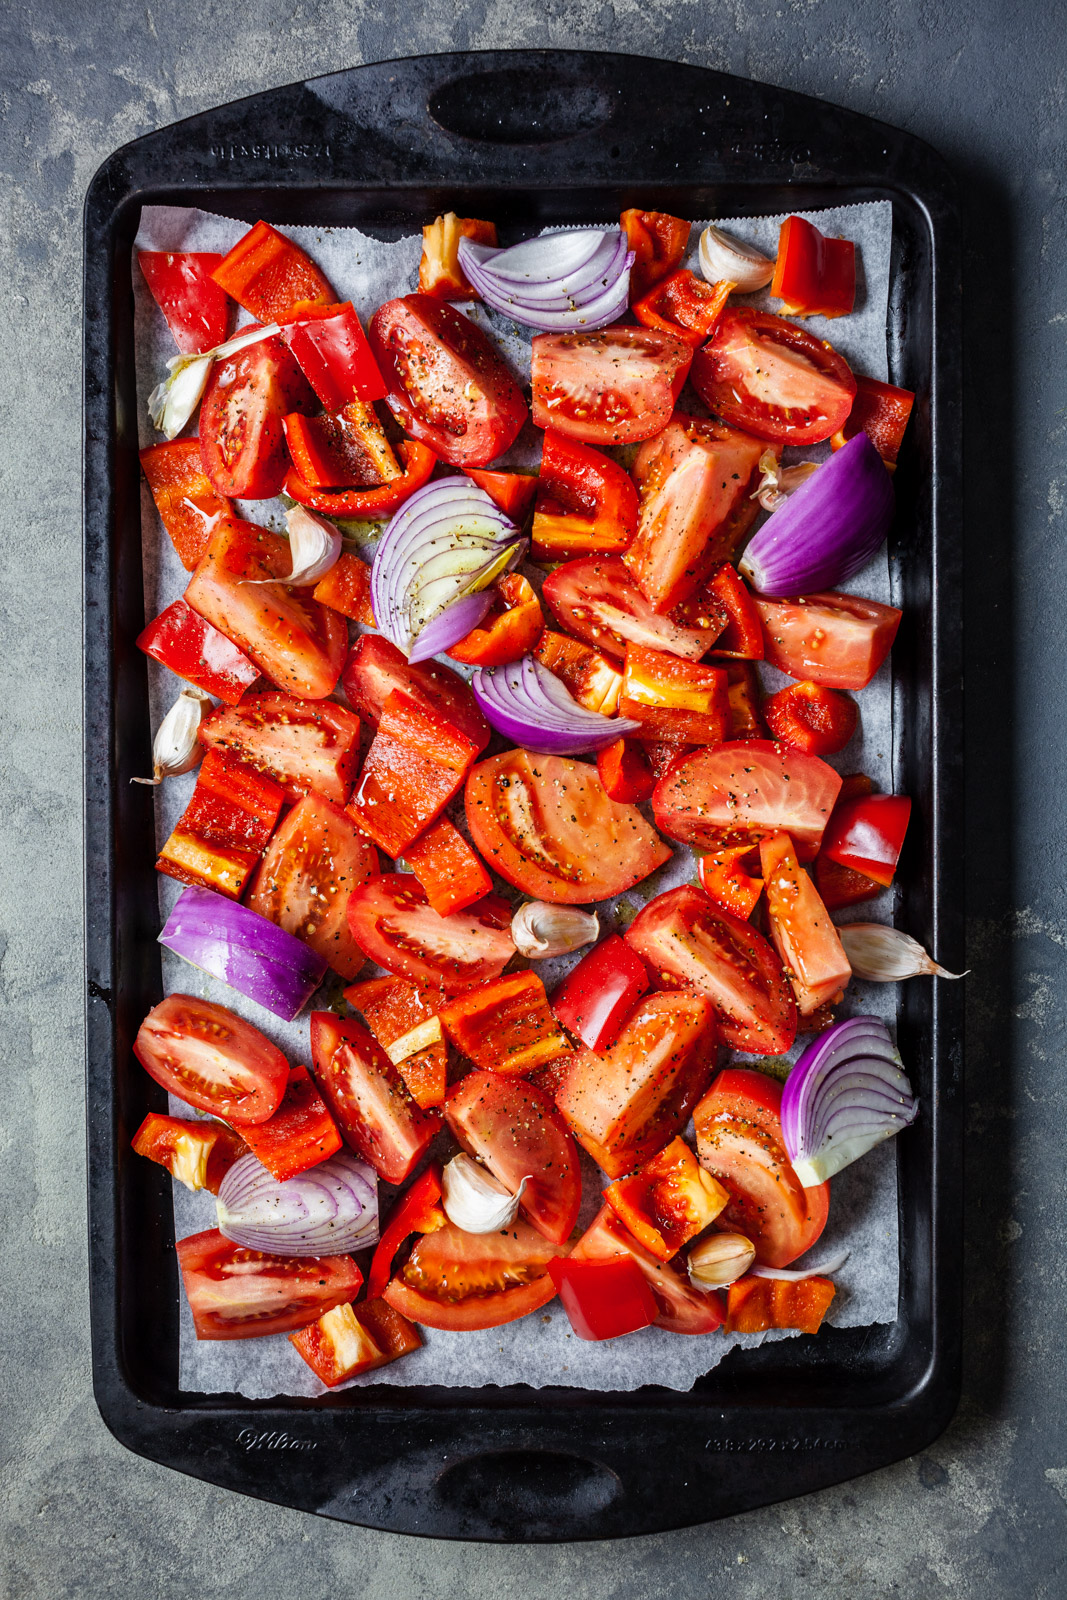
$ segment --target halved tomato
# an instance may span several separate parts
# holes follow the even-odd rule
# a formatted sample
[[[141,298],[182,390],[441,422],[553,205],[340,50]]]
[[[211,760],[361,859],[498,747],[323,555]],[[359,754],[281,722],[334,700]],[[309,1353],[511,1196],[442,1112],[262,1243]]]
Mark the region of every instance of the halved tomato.
[[[868,685],[890,651],[902,618],[901,610],[848,594],[825,592],[788,600],[770,600],[757,595],[752,597],[763,627],[766,661],[789,676],[832,688],[858,690]]]
[[[261,340],[214,364],[201,405],[199,421],[200,452],[204,472],[219,494],[230,498],[267,499],[281,491],[289,465],[282,418],[288,413],[317,410],[316,399],[294,356],[281,336]]]
[[[719,1294],[697,1291],[669,1265],[658,1260],[632,1237],[610,1206],[604,1206],[571,1253],[573,1259],[592,1261],[628,1256],[641,1267],[659,1308],[654,1325],[676,1333],[694,1335],[715,1331],[724,1321],[724,1310]]]
[[[348,903],[348,922],[357,945],[371,959],[390,972],[423,986],[438,987],[452,994],[499,976],[516,951],[510,930],[511,910],[497,895],[488,896],[467,908],[444,917],[433,910],[421,885],[413,875],[393,873],[377,876],[355,890]]]
[[[781,1085],[764,1073],[742,1068],[730,1068],[721,1073],[694,1112],[700,1163],[730,1192],[731,1200],[716,1220],[718,1228],[741,1233],[752,1241],[760,1264],[783,1268],[810,1248],[822,1233],[828,1215],[829,1183],[808,1189],[801,1186],[785,1151],[780,1122]]]
[[[713,1006],[703,995],[692,993],[645,995],[628,1017],[616,1042],[604,1052],[579,1051],[556,1096],[557,1105],[580,1143],[613,1179],[625,1174],[657,1152],[682,1128],[715,1069],[717,1037]]]
[[[586,556],[563,564],[546,578],[541,596],[565,630],[622,662],[628,643],[660,650],[691,660],[699,660],[712,644],[717,633],[707,628],[686,628],[654,610],[651,602],[642,594],[621,557]]]
[[[550,1242],[526,1222],[517,1221],[504,1231],[490,1234],[469,1234],[451,1224],[419,1237],[408,1260],[383,1291],[385,1301],[413,1322],[441,1329],[467,1331],[501,1326],[539,1309],[555,1297],[556,1290],[547,1268],[549,1261],[568,1250]]]
[[[472,742],[479,753],[489,742],[491,730],[467,683],[451,669],[433,660],[410,665],[396,646],[382,635],[364,634],[354,644],[345,663],[341,679],[344,692],[353,708],[375,726],[380,722],[386,701],[394,690],[400,690],[450,723]]]
[[[607,899],[639,882],[670,858],[670,851],[636,807],[609,799],[593,766],[566,758],[537,755],[515,748],[474,766],[466,782],[465,807],[472,840],[491,869],[528,895],[555,903],[580,904]]]
[[[764,446],[759,440],[717,422],[676,413],[663,431],[643,445],[632,468],[640,497],[637,533],[622,560],[656,612],[667,612],[688,598],[719,563],[728,561],[759,513],[759,505],[751,496]]]
[[[314,793],[301,799],[289,812],[272,837],[256,873],[245,904],[316,950],[342,978],[352,981],[366,962],[364,954],[352,937],[345,912],[352,891],[380,871],[377,850],[341,809]]]
[[[847,420],[856,392],[856,380],[846,362],[828,343],[783,318],[749,307],[727,307],[712,339],[693,357],[692,385],[711,410],[727,422],[761,439],[807,445],[829,438]]]
[[[236,706],[217,707],[201,722],[198,737],[207,748],[219,747],[233,751],[243,762],[274,777],[285,789],[287,801],[294,802],[310,790],[342,806],[348,798],[359,763],[359,718],[346,708],[330,701],[307,701],[276,691],[246,693]]]
[[[331,1012],[312,1012],[310,1020],[311,1049],[316,1083],[347,1143],[389,1183],[400,1184],[407,1179],[440,1129],[439,1114],[418,1107],[393,1063],[368,1030],[355,1020],[343,1020]]]
[[[430,295],[414,294],[387,302],[375,314],[367,330],[371,347],[388,389],[386,402],[409,435],[430,447],[439,458],[457,466],[485,467],[513,443],[529,414],[515,378],[484,332],[454,307]]]
[[[665,427],[689,371],[694,351],[680,338],[665,331],[636,326],[612,326],[600,330],[536,335],[532,341],[531,364],[534,424],[592,444],[616,444],[647,439]]]
[[[172,994],[150,1011],[142,1023],[133,1045],[134,1054],[151,1077],[165,1089],[197,1109],[217,1115],[239,1126],[266,1121],[280,1105],[288,1083],[289,1068],[285,1056],[257,1028],[220,1005],[184,994]]]
[[[311,598],[307,591],[290,588],[284,580],[293,569],[289,542],[264,527],[232,518],[220,523],[184,594],[188,605],[236,644],[279,689],[309,699],[322,699],[332,693],[344,662],[348,636],[345,618]]]
[[[331,1308],[354,1300],[362,1283],[362,1274],[350,1255],[311,1257],[281,1256],[232,1243],[216,1228],[179,1240],[175,1249],[198,1340],[224,1340],[262,1337],[306,1327]]]
[[[491,1071],[474,1071],[467,1074],[445,1100],[444,1115],[451,1130],[467,1152],[484,1163],[491,1173],[514,1194],[525,1177],[528,1181],[519,1208],[538,1232],[557,1245],[568,1239],[576,1223],[581,1200],[581,1178],[577,1150],[564,1121],[545,1093],[518,1078],[505,1078]]]
[[[652,802],[657,825],[667,836],[707,849],[758,843],[759,839],[780,830],[792,835],[800,862],[813,859],[842,784],[839,775],[822,759],[772,741],[753,739],[700,748],[674,765],[657,785]]]
[[[714,1008],[723,1042],[733,1049],[771,1055],[788,1050],[796,1038],[796,1006],[779,958],[752,925],[723,911],[699,888],[686,884],[655,898],[644,907],[624,935],[663,987],[695,989],[708,997]]]

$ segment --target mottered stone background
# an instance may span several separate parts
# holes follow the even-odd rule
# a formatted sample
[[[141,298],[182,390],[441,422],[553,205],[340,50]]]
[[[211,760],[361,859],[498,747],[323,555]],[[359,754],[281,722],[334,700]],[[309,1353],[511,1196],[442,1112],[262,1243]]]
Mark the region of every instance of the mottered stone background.
[[[1064,1161],[1067,940],[1063,619],[1067,602],[1067,363],[1067,137],[1067,42],[1054,0],[1008,9],[995,0],[618,0],[613,4],[464,0],[420,10],[395,0],[34,0],[7,0],[0,10],[0,613],[5,692],[0,697],[0,1286],[0,1600],[358,1597],[368,1600],[605,1600],[806,1599],[832,1586],[845,1597],[1055,1598],[1067,1592],[1067,1395]],[[117,144],[216,103],[350,64],[422,51],[540,45],[629,50],[726,70],[834,100],[930,139],[960,178],[965,235],[968,966],[968,1182],[964,1402],[945,1435],[923,1455],[851,1484],[704,1528],[610,1544],[472,1549],[335,1525],[182,1478],[124,1452],[99,1421],[89,1383],[81,1065],[79,360],[81,202],[92,172]]]

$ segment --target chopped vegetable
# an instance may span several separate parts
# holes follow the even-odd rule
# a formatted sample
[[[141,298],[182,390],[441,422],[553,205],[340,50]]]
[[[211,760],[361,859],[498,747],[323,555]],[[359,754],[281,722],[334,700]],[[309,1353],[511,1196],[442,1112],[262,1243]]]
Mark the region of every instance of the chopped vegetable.
[[[441,815],[419,838],[405,848],[404,860],[424,888],[431,908],[442,917],[465,909],[492,891],[492,879],[476,853],[447,817]]]
[[[771,1281],[749,1276],[729,1286],[725,1332],[730,1333],[757,1333],[774,1328],[787,1328],[809,1333],[817,1332],[835,1294],[834,1284],[825,1278],[807,1277],[800,1283],[779,1280]]]
[[[710,283],[702,280],[685,268],[670,274],[633,305],[633,312],[639,323],[649,327],[663,329],[681,338],[695,349],[714,333],[734,284],[728,280]]]
[[[657,1258],[667,1262],[685,1244],[705,1229],[725,1207],[730,1196],[715,1179],[701,1168],[686,1142],[677,1136],[632,1175],[617,1179],[604,1190],[604,1198],[636,1239]]]
[[[452,999],[439,1016],[451,1043],[478,1066],[510,1077],[538,1069],[568,1052],[570,1047],[550,1011],[543,982],[537,974],[527,970],[475,987]]]
[[[532,554],[536,560],[553,561],[590,552],[623,552],[631,542],[637,527],[638,495],[627,472],[600,451],[549,428],[545,432],[535,510],[531,533]]]
[[[192,797],[157,859],[157,870],[186,884],[215,890],[233,900],[239,899],[264,849],[281,810],[284,797],[282,789],[273,779],[252,769],[222,749],[208,752],[200,767]]]
[[[400,1073],[414,1100],[423,1110],[439,1105],[444,1101],[447,1084],[447,1048],[438,1015],[446,1002],[443,990],[413,983],[396,976],[385,976],[351,986],[344,991],[346,1001],[363,1015],[371,1031]]]
[[[130,1143],[135,1152],[165,1167],[174,1179],[181,1182],[191,1191],[207,1190],[216,1195],[228,1169],[247,1152],[249,1147],[244,1137],[220,1122],[208,1119],[185,1119],[149,1112]],[[242,1131],[246,1133],[250,1130],[246,1124]]]
[[[486,303],[525,326],[543,330],[595,329],[617,320],[628,304],[632,257],[622,231],[584,229],[547,233],[502,250],[461,236],[458,242],[458,262],[463,273]]]
[[[601,942],[578,963],[552,997],[552,1009],[558,1020],[590,1050],[603,1052],[614,1044],[623,1025],[650,986],[648,973],[641,959],[619,935],[613,934]]]
[[[175,1249],[198,1340],[258,1338],[305,1327],[334,1306],[352,1301],[362,1285],[362,1274],[350,1255],[307,1257],[286,1256],[236,1244],[214,1228],[179,1241]]]
[[[630,208],[622,213],[620,221],[628,245],[635,257],[630,279],[631,299],[638,300],[678,266],[686,251],[691,223],[667,213]]]
[[[782,1091],[782,1134],[797,1179],[808,1189],[821,1184],[882,1141],[888,1139],[915,1120],[919,1109],[898,1053],[882,1020],[859,1016],[839,1023],[818,1037],[804,1050]]]
[[[769,284],[774,274],[774,262],[749,243],[735,239],[716,226],[710,224],[701,234],[699,252],[701,270],[706,280],[712,284],[729,280],[737,292],[744,294],[755,292]]]
[[[359,717],[331,700],[302,700],[277,691],[248,692],[236,706],[215,708],[200,727],[200,741],[208,748],[228,751],[248,765],[268,774],[284,787],[287,801],[294,801],[311,790],[341,806],[348,799],[359,763]]]
[[[548,755],[571,755],[601,750],[621,736],[637,733],[641,724],[624,716],[611,719],[580,706],[561,681],[534,656],[527,656],[521,661],[493,669],[478,668],[471,683],[476,699],[491,725],[523,748]]]
[[[217,493],[203,469],[199,440],[182,438],[140,450],[140,462],[162,522],[184,567],[191,572],[206,552],[213,531],[220,517],[233,514],[231,501]]]
[[[869,794],[837,805],[829,820],[822,844],[822,853],[826,859],[887,886],[892,882],[903,845],[911,811],[911,800],[903,796]]]
[[[324,312],[290,324],[285,337],[298,363],[327,412],[340,412],[353,402],[371,403],[385,397],[386,385],[378,369],[358,317],[350,302],[328,307]]]
[[[188,771],[198,764],[203,754],[203,747],[198,738],[205,701],[211,703],[201,690],[184,689],[159,725],[153,743],[153,778],[134,777],[131,782],[158,787],[166,776],[176,776]]]
[[[831,318],[848,314],[853,310],[856,288],[855,245],[849,240],[824,236],[811,222],[795,215],[787,218],[780,227],[777,258],[770,293],[773,298],[782,300],[784,312],[793,315],[806,316],[816,314]]]
[[[216,1201],[218,1227],[224,1236],[248,1248],[288,1256],[315,1257],[340,1254],[365,1248],[378,1241],[377,1185],[372,1170],[348,1152],[341,1152],[282,1182],[276,1179],[252,1154],[239,1160],[226,1175]]]
[[[230,639],[180,599],[172,603],[138,636],[137,645],[144,652],[199,689],[233,706],[260,676],[259,670]]]
[[[356,1021],[340,1019],[331,1012],[316,1011],[311,1014],[311,1045],[315,1080],[340,1129],[346,1143],[388,1183],[401,1184],[409,1177],[439,1130],[440,1120],[435,1112],[418,1107],[393,1063],[369,1032]]]
[[[548,1269],[572,1328],[579,1338],[589,1341],[601,1341],[622,1336],[653,1324],[658,1313],[655,1297],[640,1267],[631,1256],[621,1255],[616,1258],[592,1261],[557,1258],[551,1261]]]
[[[213,281],[259,321],[270,321],[304,306],[336,304],[336,297],[324,275],[303,250],[264,221],[258,221],[236,244],[212,272]]]
[[[338,1305],[300,1331],[289,1335],[289,1341],[321,1381],[329,1387],[335,1387],[363,1373],[375,1370],[421,1347],[422,1341],[415,1327],[381,1298],[354,1304]]]
[[[230,311],[229,297],[211,276],[224,258],[214,253],[139,251],[138,263],[154,299],[164,315],[180,351],[184,354],[202,354],[225,341]]]
[[[250,909],[200,887],[187,887],[180,895],[159,936],[159,942],[195,966],[207,972],[288,1022],[297,1016],[321,982],[326,970],[326,960],[301,941]]]
[[[495,249],[497,243],[496,225],[489,221],[459,217],[450,210],[422,229],[422,252],[419,269],[418,287],[420,293],[433,295],[448,301],[477,300],[478,294],[465,275],[458,259],[461,238]]]
[[[251,1152],[274,1179],[283,1182],[334,1156],[341,1149],[342,1141],[336,1125],[306,1068],[299,1066],[291,1068],[284,1097],[274,1114],[264,1122],[243,1128],[244,1140]]]

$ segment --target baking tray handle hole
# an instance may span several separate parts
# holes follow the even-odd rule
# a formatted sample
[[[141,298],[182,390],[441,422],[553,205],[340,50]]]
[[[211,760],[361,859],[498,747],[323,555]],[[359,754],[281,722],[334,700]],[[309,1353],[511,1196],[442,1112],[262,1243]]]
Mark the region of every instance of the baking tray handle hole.
[[[505,68],[499,71],[475,73],[451,80],[433,93],[428,102],[429,116],[446,131],[471,141],[515,145],[548,145],[600,130],[615,112],[615,95],[603,86],[574,77],[532,80],[527,74]]]
[[[488,1525],[521,1523],[563,1530],[571,1523],[587,1524],[589,1518],[603,1512],[624,1490],[618,1475],[602,1463],[568,1453],[536,1449],[491,1451],[468,1457],[440,1472],[435,1485],[437,1496],[455,1512]]]

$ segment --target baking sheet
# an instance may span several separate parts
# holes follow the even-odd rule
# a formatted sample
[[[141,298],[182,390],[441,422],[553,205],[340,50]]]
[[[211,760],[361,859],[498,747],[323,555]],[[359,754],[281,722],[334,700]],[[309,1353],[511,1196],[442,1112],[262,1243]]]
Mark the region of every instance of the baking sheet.
[[[500,1329],[460,1334],[425,1329],[423,1350],[352,1383],[463,1386],[522,1383],[624,1391],[652,1382],[684,1391],[734,1347],[797,1336],[786,1331],[759,1335],[682,1337],[652,1328],[608,1344],[588,1344],[572,1336],[566,1316],[554,1301],[542,1312]],[[842,1327],[894,1321],[897,1310],[897,1192],[894,1147],[887,1143],[833,1179],[829,1223],[811,1258],[824,1260],[844,1245],[852,1254],[835,1278],[838,1290],[827,1320]],[[888,201],[803,213],[826,234],[843,234],[856,242],[861,269],[856,311],[845,319],[808,319],[810,331],[831,341],[861,374],[887,378],[886,325],[892,209]],[[179,1384],[186,1392],[313,1396],[325,1390],[282,1335],[254,1341],[198,1342],[182,1295]],[[351,299],[365,321],[384,300],[414,289],[422,240],[415,236],[384,243],[352,229],[281,228],[318,261],[342,298]],[[861,730],[834,764],[843,772],[864,770],[887,793],[894,789],[891,685],[888,662],[859,699]],[[248,1018],[296,1062],[309,1061],[307,1012],[290,1025],[163,950],[163,989],[208,997]],[[137,249],[228,251],[248,224],[188,208],[145,207],[135,245]],[[147,398],[174,352],[173,341],[133,259],[140,445],[160,442],[147,414]],[[188,580],[143,483],[142,506],[146,619],[182,594]],[[596,908],[605,932],[624,927],[647,898],[694,877],[694,860],[686,846],[676,846],[671,860],[645,883]],[[528,390],[529,332],[480,305],[462,308],[489,330]],[[151,791],[157,840],[164,842],[187,803],[196,778],[192,772]],[[215,1225],[213,1198],[174,1184],[175,1231],[178,1238]],[[840,1014],[875,1014],[894,1026],[896,989],[853,982]],[[782,216],[723,220],[723,226],[773,255]],[[870,598],[890,603],[888,563],[884,551],[846,588]],[[154,729],[179,692],[173,674],[149,661],[151,716]],[[892,920],[892,890],[839,916],[838,920]],[[596,1213],[603,1176],[583,1154],[583,1222]],[[512,465],[537,466],[540,435],[530,424],[506,458]],[[284,506],[274,502],[237,502],[242,516],[283,528]],[[537,967],[549,988],[580,958],[576,955]],[[161,926],[182,886],[159,875]],[[789,681],[762,663],[759,668],[769,691]],[[700,221],[693,226],[688,264],[696,271]],[[742,299],[774,310],[766,291]],[[794,455],[816,458],[828,452],[824,446]],[[173,1110],[188,1115],[188,1109],[174,1099]]]

